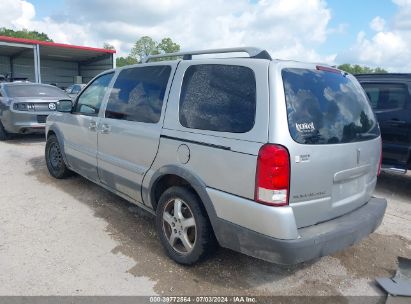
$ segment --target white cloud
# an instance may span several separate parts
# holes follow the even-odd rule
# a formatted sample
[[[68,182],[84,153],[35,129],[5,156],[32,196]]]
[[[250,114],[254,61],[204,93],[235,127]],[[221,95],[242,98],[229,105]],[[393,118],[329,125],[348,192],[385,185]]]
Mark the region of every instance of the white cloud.
[[[391,65],[396,61],[400,60],[399,65],[403,60],[404,56],[406,56],[409,52],[408,48],[407,43],[399,33],[391,32],[379,32],[373,36],[371,40],[368,40],[363,33],[358,34],[357,45],[358,59],[362,62],[372,63],[377,65],[386,64],[388,61]]]
[[[0,10],[2,15],[1,18],[1,24],[10,26],[15,27],[25,27],[29,24],[26,23],[35,16],[35,10],[34,6],[30,3],[26,1],[22,0],[17,1],[9,0],[4,0],[0,2]]]
[[[370,23],[370,28],[375,31],[378,32],[383,31],[386,23],[384,19],[378,16],[377,15]]]
[[[315,50],[319,44],[324,43],[331,31],[328,26],[332,14],[324,0],[261,0],[255,3],[245,0],[218,0],[198,1],[194,4],[189,0],[163,0],[159,1],[129,0],[106,1],[102,0],[92,0],[88,1],[76,0],[68,2],[59,16],[52,16],[42,19],[36,18],[34,6],[26,0],[3,0],[0,5],[1,16],[0,26],[19,28],[25,27],[47,33],[54,41],[93,46],[102,46],[104,42],[109,42],[117,48],[120,56],[127,54],[135,41],[144,34],[157,39],[170,37],[181,45],[183,49],[195,49],[252,45],[268,49],[276,57],[309,61],[333,61],[335,54],[321,55]]]
[[[380,66],[392,72],[409,72],[411,69],[411,61],[408,59],[411,58],[411,0],[392,0],[398,7],[395,16],[388,23],[383,19],[377,16],[370,22],[370,26],[375,32],[369,38],[364,31],[358,32],[356,43],[346,51],[339,54],[336,59],[339,63],[349,62],[373,66]]]

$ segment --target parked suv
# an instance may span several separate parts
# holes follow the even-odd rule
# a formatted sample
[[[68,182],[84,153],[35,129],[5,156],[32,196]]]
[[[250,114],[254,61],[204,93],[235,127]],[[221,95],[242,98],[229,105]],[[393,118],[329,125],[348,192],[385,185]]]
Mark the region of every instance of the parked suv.
[[[217,244],[268,261],[284,264],[297,263],[332,253],[351,245],[373,232],[381,223],[386,207],[386,200],[372,197],[379,171],[381,138],[378,125],[363,90],[354,77],[333,68],[300,62],[272,60],[267,52],[254,48],[238,48],[170,54],[166,56],[182,56],[182,60],[147,63],[151,59],[165,55],[151,56],[145,63],[107,71],[92,80],[73,103],[69,100],[59,101],[58,111],[47,119],[47,141],[45,155],[50,175],[61,179],[74,171],[156,215],[156,224],[159,237],[168,255],[178,263],[191,264],[206,256]],[[247,51],[251,58],[198,59],[191,61],[193,55]]]
[[[382,148],[383,156],[383,169],[387,171],[391,171],[399,173],[406,173],[407,169],[411,169],[411,100],[410,96],[411,88],[411,74],[362,74],[356,76],[367,94],[380,125],[383,144]]]
[[[2,82],[0,85],[0,140],[4,140],[8,138],[10,134],[44,133],[46,118],[48,115],[56,110],[56,102],[61,99],[68,98],[68,95],[60,89],[50,85],[41,84],[26,82]]]

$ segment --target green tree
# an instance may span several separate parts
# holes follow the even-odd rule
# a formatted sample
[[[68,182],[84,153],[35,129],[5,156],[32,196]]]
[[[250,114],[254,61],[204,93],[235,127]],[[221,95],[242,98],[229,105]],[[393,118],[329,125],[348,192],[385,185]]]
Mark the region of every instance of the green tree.
[[[374,70],[374,73],[388,73],[385,69],[378,67],[377,66]]]
[[[1,28],[0,29],[0,35],[5,36],[19,38],[31,39],[36,40],[44,41],[53,42],[53,40],[49,38],[47,34],[38,32],[36,31],[29,31],[28,29],[16,30],[10,29],[3,27]]]
[[[142,36],[135,44],[130,53],[129,57],[133,58],[140,63],[143,59],[143,58],[149,55],[153,55],[160,54],[178,52],[181,46],[171,40],[173,39],[167,37],[162,39],[158,44],[155,40],[148,36]],[[168,60],[175,59],[172,57],[166,57],[158,59],[153,59],[153,61]]]
[[[115,47],[112,45],[108,43],[104,43],[103,46],[104,49],[111,50],[115,50]]]
[[[170,38],[164,38],[159,42],[155,41],[155,40],[148,36],[144,36],[137,40],[128,56],[120,57],[116,58],[116,63],[117,67],[139,63],[143,60],[143,58],[149,55],[154,55],[158,54],[171,53],[180,51],[180,45],[176,43]],[[173,57],[161,57],[163,58],[154,59],[151,61],[171,60],[176,58]]]
[[[116,65],[117,67],[121,67],[127,65],[129,65],[137,63],[137,61],[129,56],[125,57],[117,57],[116,60]],[[115,47],[112,45],[106,42],[103,44],[103,48],[109,50],[115,50]]]
[[[149,55],[151,55],[158,54],[157,45],[157,44],[151,37],[147,36],[144,36],[137,40],[133,47],[131,51],[130,56],[139,62],[141,62],[143,58]]]
[[[179,45],[171,40],[173,39],[166,37],[168,38],[163,38],[159,44],[158,42],[157,48],[160,52],[169,53],[177,52],[180,51],[180,45]]]
[[[337,68],[340,69],[349,73],[354,74],[376,73],[387,73],[387,71],[380,67],[372,68],[365,66],[361,66],[357,64],[356,65],[346,64],[348,63],[337,66],[339,67]]]
[[[135,58],[128,56],[124,57],[117,57],[116,60],[116,66],[118,67],[127,66],[125,65],[130,65],[138,63],[138,62]]]
[[[180,51],[180,45],[172,41],[172,39],[167,37],[168,38],[163,38],[160,43],[158,43],[157,47],[157,51],[160,53],[172,53]],[[159,60],[172,60],[177,59],[174,57],[163,57]]]

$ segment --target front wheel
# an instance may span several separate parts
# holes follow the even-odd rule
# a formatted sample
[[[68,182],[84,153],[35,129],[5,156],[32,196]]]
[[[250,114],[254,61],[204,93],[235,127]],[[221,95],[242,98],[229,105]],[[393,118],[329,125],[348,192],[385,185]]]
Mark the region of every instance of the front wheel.
[[[45,154],[46,163],[50,174],[54,177],[58,179],[63,179],[69,176],[71,172],[67,167],[64,161],[60,146],[56,136],[52,135],[48,137],[46,145]]]
[[[161,195],[156,212],[156,227],[162,244],[165,249],[168,256],[178,263],[188,265],[194,264],[213,252],[216,247],[216,240],[210,223],[205,210],[199,199],[193,192],[186,188],[180,187],[171,187]]]

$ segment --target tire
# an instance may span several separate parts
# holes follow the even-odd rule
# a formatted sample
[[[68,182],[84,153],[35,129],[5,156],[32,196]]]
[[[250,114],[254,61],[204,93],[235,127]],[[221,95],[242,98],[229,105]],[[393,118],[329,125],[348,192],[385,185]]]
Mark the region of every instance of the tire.
[[[53,177],[58,179],[62,179],[66,178],[72,174],[72,173],[67,167],[64,161],[60,146],[56,136],[52,135],[48,137],[46,144],[45,153],[46,164],[49,172]]]
[[[2,124],[0,120],[0,141],[3,141],[9,139],[9,135],[7,131],[4,128],[3,124]]]
[[[176,262],[185,265],[191,265],[202,260],[207,256],[215,251],[217,243],[210,223],[204,207],[196,194],[188,188],[178,187],[171,187],[162,194],[159,201],[156,212],[156,228],[161,242],[168,256]]]

